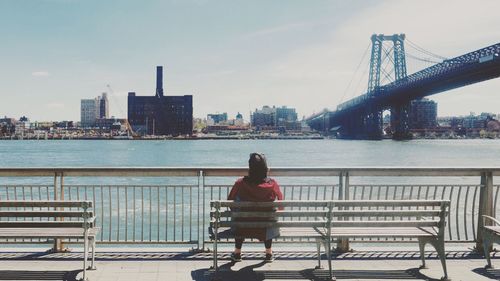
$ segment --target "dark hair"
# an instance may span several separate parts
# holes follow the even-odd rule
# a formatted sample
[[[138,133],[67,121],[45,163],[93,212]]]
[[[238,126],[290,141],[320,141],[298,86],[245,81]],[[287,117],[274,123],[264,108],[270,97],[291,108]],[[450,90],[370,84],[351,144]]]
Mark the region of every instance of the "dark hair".
[[[249,159],[249,165],[248,178],[251,183],[259,184],[260,183],[264,182],[264,181],[267,177],[268,169],[267,162],[265,157],[264,154],[258,153],[251,153]]]

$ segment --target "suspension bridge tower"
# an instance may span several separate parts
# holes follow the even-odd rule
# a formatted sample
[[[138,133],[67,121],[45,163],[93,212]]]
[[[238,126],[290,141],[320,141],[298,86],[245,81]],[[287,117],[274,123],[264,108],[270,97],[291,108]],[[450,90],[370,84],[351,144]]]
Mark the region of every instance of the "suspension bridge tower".
[[[381,34],[375,34],[371,36],[372,43],[370,64],[369,69],[369,77],[367,94],[369,98],[381,94],[380,87],[382,76],[394,81],[407,77],[407,71],[404,44],[405,36],[404,34],[385,35]],[[409,107],[410,101],[402,101],[391,106],[391,126],[394,139],[405,139],[409,138]],[[376,104],[370,103],[363,122],[366,137],[370,139],[381,139],[383,132],[383,113],[382,108]],[[389,42],[389,44],[384,44],[384,42]]]

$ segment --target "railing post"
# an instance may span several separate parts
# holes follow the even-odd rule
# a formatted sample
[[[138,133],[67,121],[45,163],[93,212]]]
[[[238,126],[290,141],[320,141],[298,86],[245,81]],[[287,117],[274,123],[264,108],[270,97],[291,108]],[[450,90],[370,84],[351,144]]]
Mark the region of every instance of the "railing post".
[[[204,231],[204,226],[201,226],[201,210],[200,210],[202,206],[201,199],[201,193],[203,188],[202,179],[203,175],[203,171],[201,170],[199,171],[198,172],[198,177],[197,182],[198,182],[197,203],[198,201],[197,208],[197,224],[198,228],[197,235],[197,251],[202,251],[204,247],[203,242],[202,234],[200,233]]]
[[[56,201],[60,200],[64,200],[64,178],[63,173],[54,172],[54,200]],[[64,251],[64,246],[61,239],[55,238],[52,250],[54,252],[60,252]],[[55,220],[61,221],[64,219],[62,218],[55,218]],[[55,208],[55,210],[59,210],[59,208]],[[58,181],[58,177],[59,179],[59,184]]]
[[[205,251],[205,240],[206,228],[205,230],[206,222],[205,224],[206,216],[205,212],[206,212],[205,183],[205,175],[203,171],[204,170],[200,171],[201,183],[201,190],[202,194],[201,198],[202,202],[202,208],[201,212],[202,216],[201,235],[202,233],[201,239],[202,239],[201,243],[202,247],[200,250]]]
[[[349,176],[348,172],[344,172],[341,172],[339,176],[339,200],[348,200],[349,198]],[[343,238],[338,240],[337,245],[336,251],[339,252],[344,253],[349,251],[350,250],[348,238]],[[345,218],[339,218],[342,220]],[[344,173],[346,174],[344,178]]]
[[[481,172],[481,184],[479,202],[478,222],[477,227],[477,231],[476,250],[482,253],[483,249],[483,229],[485,222],[483,219],[483,215],[494,216],[493,195],[493,175],[491,171]],[[486,221],[486,225],[490,225],[490,220]]]

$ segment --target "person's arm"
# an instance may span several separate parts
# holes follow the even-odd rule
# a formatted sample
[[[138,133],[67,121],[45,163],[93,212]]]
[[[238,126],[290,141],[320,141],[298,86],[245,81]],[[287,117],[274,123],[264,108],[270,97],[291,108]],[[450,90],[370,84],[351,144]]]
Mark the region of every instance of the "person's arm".
[[[276,200],[283,200],[284,198],[284,197],[277,182],[275,182],[274,190],[276,195]],[[279,210],[283,210],[285,208],[281,207],[280,206]]]
[[[236,182],[233,186],[228,196],[227,200],[235,200],[237,196],[239,187],[238,182]]]

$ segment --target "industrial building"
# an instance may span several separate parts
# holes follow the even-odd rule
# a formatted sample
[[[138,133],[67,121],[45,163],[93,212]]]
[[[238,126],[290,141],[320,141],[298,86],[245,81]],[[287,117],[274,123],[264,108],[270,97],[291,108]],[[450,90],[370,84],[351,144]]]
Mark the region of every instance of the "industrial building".
[[[409,113],[409,129],[431,129],[437,127],[438,123],[437,122],[437,103],[434,101],[425,98],[411,101]]]
[[[142,135],[169,135],[173,136],[184,135],[191,135],[193,127],[193,116],[192,95],[176,96],[164,96],[163,87],[163,66],[157,66],[156,79],[156,94],[153,96],[137,96],[135,92],[128,92],[128,120],[135,133]]]

